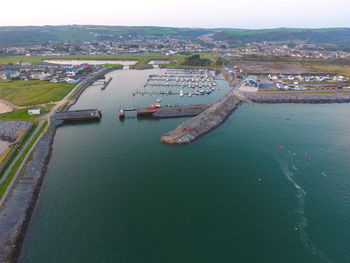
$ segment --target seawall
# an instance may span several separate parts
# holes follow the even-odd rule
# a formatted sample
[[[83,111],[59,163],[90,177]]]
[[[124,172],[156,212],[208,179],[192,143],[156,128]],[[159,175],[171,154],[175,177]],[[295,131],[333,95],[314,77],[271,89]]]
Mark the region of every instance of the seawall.
[[[244,93],[245,97],[252,102],[259,103],[304,103],[311,104],[334,103],[350,103],[350,93],[332,92],[334,93],[324,93],[326,94],[318,93],[305,93],[293,94],[289,93],[281,94],[276,93],[272,94],[247,93]]]
[[[40,191],[40,187],[49,162],[52,150],[52,145],[56,129],[55,125],[51,124],[46,134],[41,138],[37,144],[30,160],[24,168],[21,175],[16,183],[15,187],[11,191],[8,198],[0,209],[0,263],[6,263],[15,262],[20,250],[21,245],[34,208],[36,203],[37,197]]]
[[[161,136],[160,141],[163,143],[171,145],[178,145],[187,144],[192,142],[222,124],[228,117],[238,106],[241,102],[237,91],[232,90],[217,102],[213,104],[207,109],[205,111],[181,124],[173,130]]]
[[[96,75],[78,84],[79,86],[79,87],[72,96],[68,104],[63,109],[63,110],[67,110],[76,103],[84,91],[95,81],[102,76],[103,76],[106,74],[115,70],[118,70],[119,68],[110,67],[102,71]]]

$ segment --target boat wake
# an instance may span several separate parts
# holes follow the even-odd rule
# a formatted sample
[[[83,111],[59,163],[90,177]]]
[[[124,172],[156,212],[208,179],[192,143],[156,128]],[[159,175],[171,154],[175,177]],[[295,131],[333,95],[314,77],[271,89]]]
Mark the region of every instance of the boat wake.
[[[305,204],[305,199],[307,194],[305,190],[296,182],[294,175],[293,166],[291,168],[287,161],[279,161],[280,165],[283,173],[291,184],[295,187],[296,191],[296,196],[298,200],[297,213],[299,216],[299,220],[298,227],[295,229],[299,231],[299,235],[303,243],[303,245],[322,261],[330,263],[332,262],[323,251],[318,248],[314,245],[313,245],[306,232],[306,228],[308,224],[308,221],[306,217],[304,208]]]

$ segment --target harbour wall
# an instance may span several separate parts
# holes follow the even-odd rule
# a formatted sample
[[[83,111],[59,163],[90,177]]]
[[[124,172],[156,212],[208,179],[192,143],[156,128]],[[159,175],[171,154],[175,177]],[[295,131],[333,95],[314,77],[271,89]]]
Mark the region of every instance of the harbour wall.
[[[188,144],[194,141],[205,134],[214,129],[223,123],[228,117],[238,106],[241,102],[241,100],[237,94],[238,91],[232,90],[217,102],[213,104],[207,109],[198,115],[185,122],[181,124],[173,130],[161,136],[160,141],[163,143],[171,145],[177,145]]]
[[[112,71],[120,69],[118,68],[111,67],[102,71],[96,75],[78,84],[79,85],[79,89],[78,87],[77,90],[72,96],[70,99],[70,100],[66,106],[61,109],[63,110],[67,110],[76,103],[82,94],[91,84],[102,76],[103,76]]]
[[[350,103],[350,93],[332,92],[334,93],[324,93],[326,94],[318,93],[308,93],[290,94],[292,93],[284,94],[270,94],[248,93],[244,93],[244,95],[249,101],[257,103],[274,103],[278,104],[285,103],[303,103],[310,104],[343,103]]]

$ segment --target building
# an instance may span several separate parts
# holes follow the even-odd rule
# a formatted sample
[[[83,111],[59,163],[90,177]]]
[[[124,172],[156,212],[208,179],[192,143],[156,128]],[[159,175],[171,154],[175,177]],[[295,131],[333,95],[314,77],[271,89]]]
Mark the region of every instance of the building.
[[[37,115],[41,114],[41,109],[39,108],[31,108],[33,109],[28,109],[28,114],[31,115]]]

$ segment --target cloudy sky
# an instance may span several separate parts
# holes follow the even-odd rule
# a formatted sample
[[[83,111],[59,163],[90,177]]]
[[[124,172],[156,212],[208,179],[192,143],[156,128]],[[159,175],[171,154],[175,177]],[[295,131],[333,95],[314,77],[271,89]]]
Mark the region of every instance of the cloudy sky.
[[[258,28],[293,27],[350,27],[350,0],[335,0],[331,1],[311,0],[195,0],[97,0],[61,0],[57,1],[41,0],[19,0],[15,1],[1,1],[1,7],[0,25],[55,25],[78,24],[111,25],[133,25],[137,26],[146,25],[184,27],[205,27]]]

